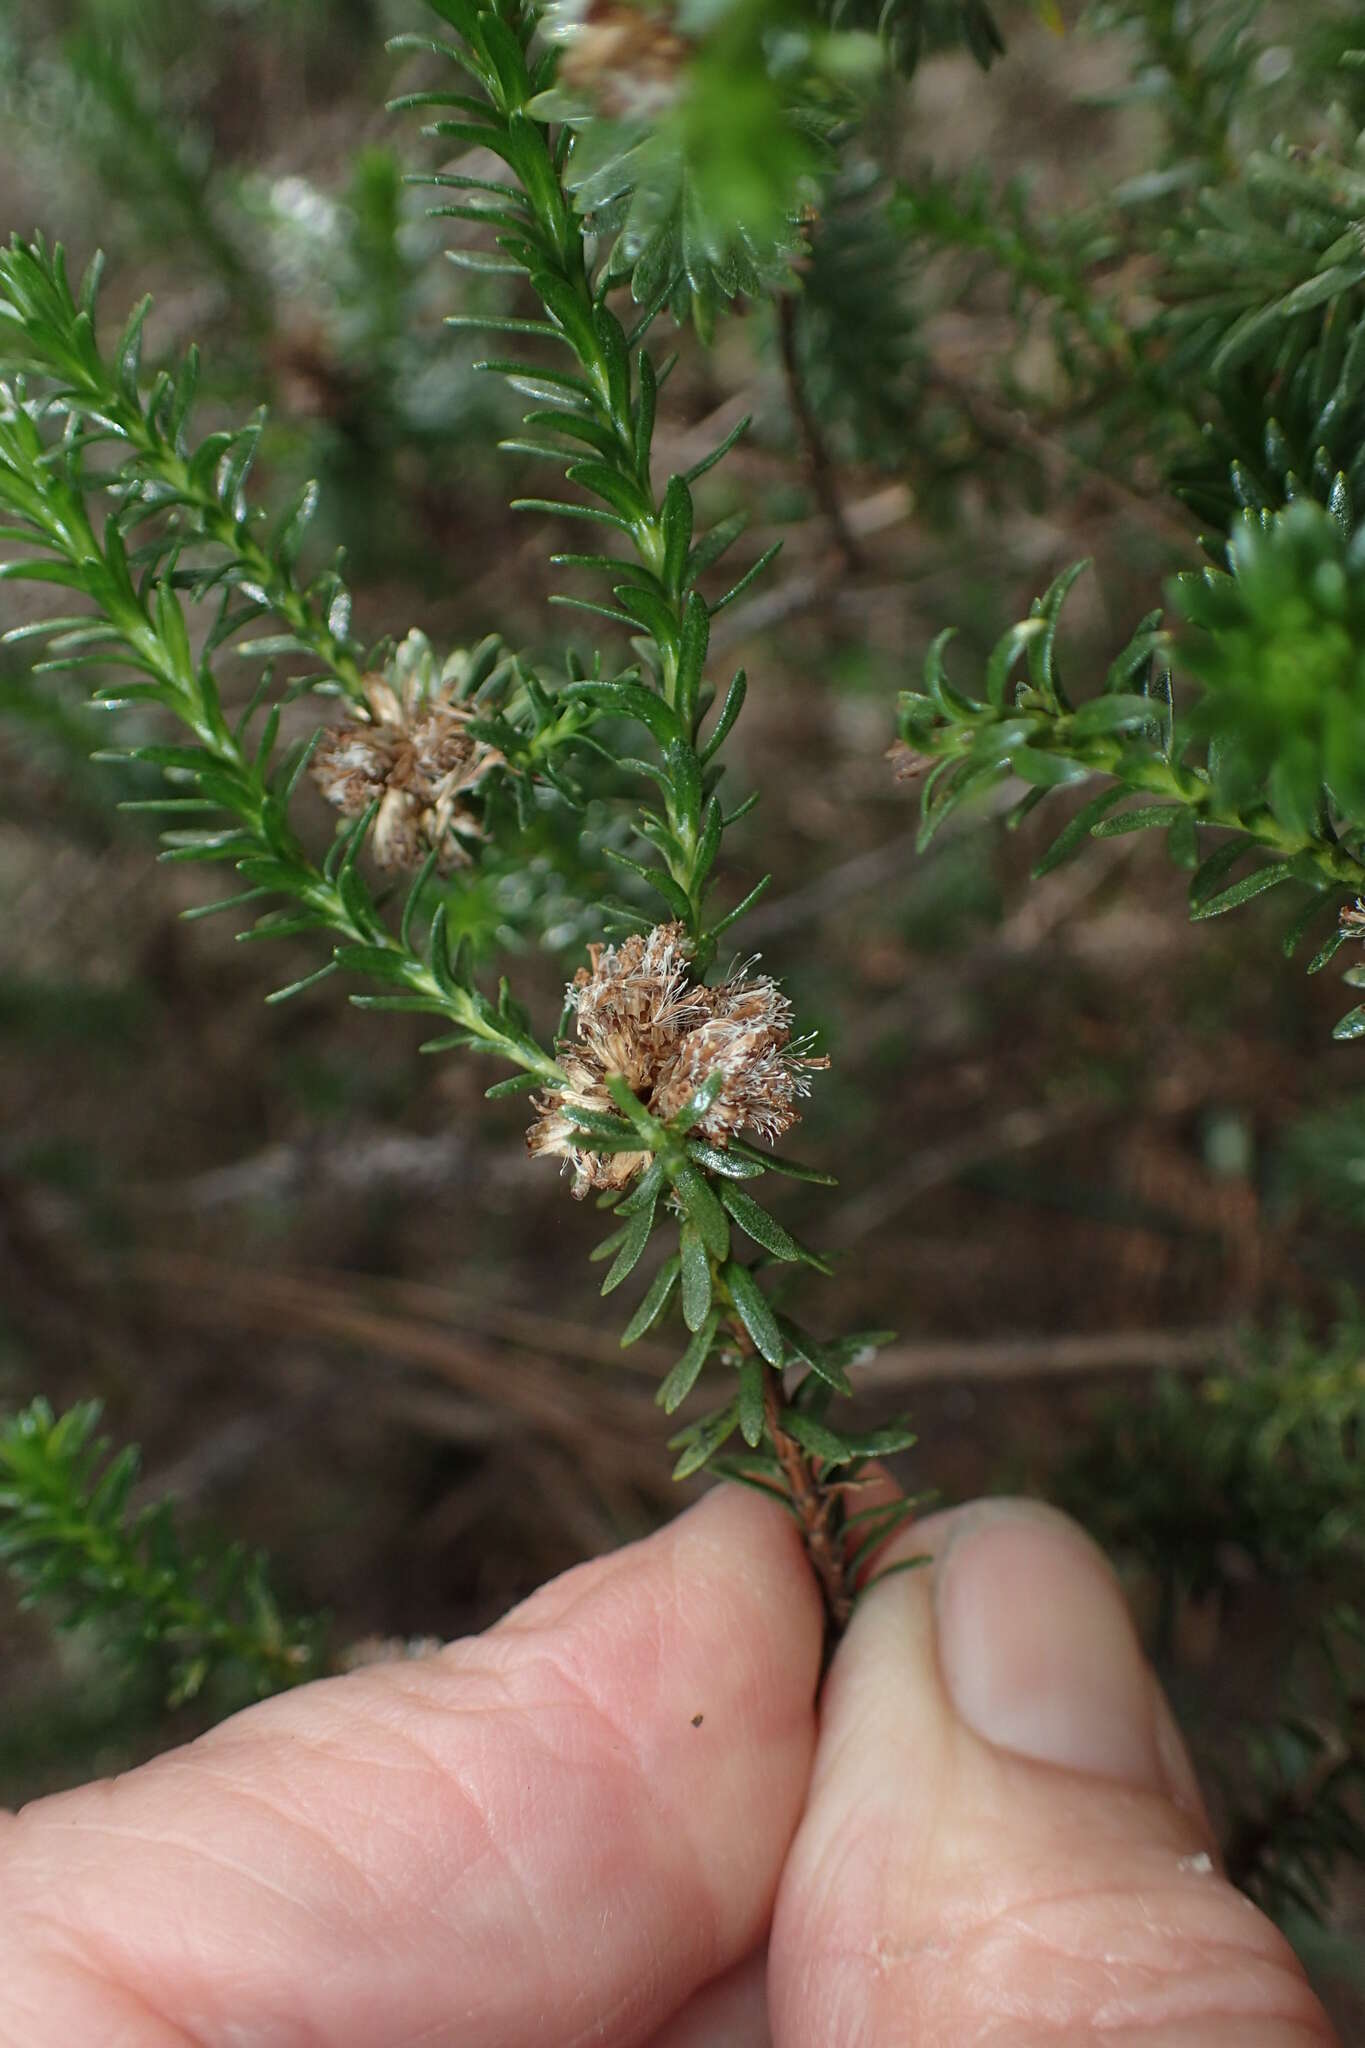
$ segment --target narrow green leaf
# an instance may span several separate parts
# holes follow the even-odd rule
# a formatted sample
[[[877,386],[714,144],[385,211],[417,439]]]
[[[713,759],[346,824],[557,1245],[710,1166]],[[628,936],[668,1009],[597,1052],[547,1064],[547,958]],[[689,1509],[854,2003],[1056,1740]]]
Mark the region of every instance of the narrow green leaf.
[[[1293,868],[1286,862],[1274,862],[1254,870],[1223,890],[1192,905],[1190,911],[1191,921],[1199,921],[1220,915],[1237,907],[1272,887],[1293,878]]]
[[[567,478],[602,499],[622,518],[633,526],[650,518],[652,509],[646,495],[634,477],[625,475],[606,463],[589,460],[572,463],[566,471]]]
[[[725,1083],[725,1073],[717,1067],[706,1077],[671,1120],[668,1127],[675,1135],[684,1136],[702,1120],[713,1106]]]
[[[711,1255],[718,1260],[728,1259],[730,1239],[728,1220],[719,1200],[705,1178],[690,1161],[670,1165],[670,1177],[677,1200],[687,1220],[692,1223]]]
[[[510,509],[517,511],[534,511],[557,517],[576,518],[605,524],[629,533],[632,529],[629,523],[614,513],[593,506],[539,498],[519,498],[511,501]]]
[[[733,1156],[766,1170],[770,1170],[791,1178],[822,1186],[838,1186],[837,1177],[801,1163],[789,1160],[780,1155],[761,1150],[738,1138],[730,1138],[727,1149]]]
[[[699,1324],[683,1354],[660,1385],[655,1399],[667,1414],[672,1414],[691,1392],[711,1351],[719,1322],[719,1311],[710,1314]]]
[[[1009,765],[1013,773],[1036,787],[1047,789],[1065,786],[1088,779],[1091,772],[1087,766],[1074,760],[1026,745],[1013,748],[1009,755]]]
[[[710,935],[713,939],[718,938],[746,915],[755,905],[771,884],[772,877],[769,873],[763,877],[733,909],[726,913],[710,927]]]
[[[542,1077],[532,1074],[517,1074],[491,1086],[484,1091],[485,1100],[497,1100],[507,1096],[532,1092],[543,1085]]]
[[[712,1304],[712,1272],[710,1260],[703,1239],[694,1225],[684,1220],[680,1234],[681,1303],[684,1322],[689,1330],[695,1332],[701,1329],[711,1314]]]
[[[988,702],[998,710],[1008,709],[1009,698],[1008,687],[1011,675],[1029,644],[1046,629],[1037,618],[1016,623],[996,642],[988,659],[985,675]],[[939,651],[947,636],[941,634],[932,652]]]
[[[134,307],[115,350],[115,362],[119,382],[126,397],[137,401],[141,365],[143,328],[152,303],[150,295],[145,295]]]
[[[680,1258],[675,1254],[670,1257],[659,1270],[641,1302],[629,1321],[620,1339],[622,1348],[628,1347],[648,1331],[664,1312],[679,1277]]]
[[[739,715],[747,693],[747,675],[742,668],[734,674],[712,731],[699,750],[699,758],[703,765],[710,761],[723,743]]]
[[[833,1270],[825,1261],[802,1244],[750,1196],[737,1187],[725,1183],[719,1191],[721,1200],[735,1222],[761,1247],[779,1260],[807,1264],[827,1275]]]
[[[1326,910],[1330,898],[1326,892],[1316,892],[1295,915],[1282,936],[1281,945],[1285,958],[1292,958],[1310,926]]]
[[[1108,839],[1141,830],[1171,828],[1186,814],[1187,807],[1177,803],[1152,803],[1104,820],[1091,828],[1092,836],[1098,839]],[[1121,790],[1120,794],[1127,795],[1129,791]]]
[[[1189,902],[1192,911],[1218,892],[1224,878],[1246,853],[1252,850],[1256,843],[1250,835],[1237,832],[1206,857],[1192,877],[1189,887]]]
[[[764,1367],[760,1359],[751,1357],[743,1362],[740,1369],[738,1404],[739,1427],[745,1442],[752,1450],[761,1443],[765,1428],[764,1381]]]
[[[641,347],[636,357],[638,372],[638,397],[633,413],[633,419],[640,477],[643,486],[648,487],[650,468],[650,462],[656,413],[658,384],[654,364],[647,350]]]
[[[345,971],[363,975],[401,985],[407,982],[407,964],[401,952],[377,946],[343,944],[336,947],[333,956],[337,967]]]
[[[800,1361],[806,1364],[823,1384],[841,1395],[850,1396],[854,1391],[843,1362],[834,1348],[818,1343],[787,1317],[779,1316],[778,1321],[789,1351]]]
[[[701,831],[693,864],[694,888],[705,884],[712,871],[720,850],[724,830],[730,821],[725,818],[718,797],[713,796],[708,799],[702,818]]]
[[[618,1205],[616,1214],[624,1216],[632,1214],[646,1205],[654,1202],[662,1191],[665,1180],[664,1162],[656,1158],[649,1166]]]
[[[704,1467],[715,1453],[734,1432],[738,1421],[738,1402],[732,1402],[725,1408],[706,1418],[671,1443],[672,1448],[680,1443],[684,1446],[671,1474],[676,1482],[685,1479]]]
[[[601,1293],[604,1297],[613,1291],[630,1275],[644,1250],[652,1231],[656,1210],[656,1203],[652,1201],[643,1206],[632,1215],[619,1252],[602,1285]]]
[[[1114,785],[1082,806],[1062,829],[1032,871],[1033,878],[1040,879],[1077,855],[1085,845],[1094,828],[1104,817],[1109,809],[1129,792],[1121,785]]]
[[[933,1563],[933,1555],[926,1553],[906,1559],[899,1560],[876,1571],[860,1589],[856,1599],[861,1600],[876,1585],[889,1578],[921,1569]]]
[[[744,593],[773,561],[781,550],[783,542],[779,539],[768,547],[730,589],[710,607],[712,617],[727,608]]]
[[[599,1263],[613,1256],[623,1241],[627,1233],[627,1226],[623,1224],[612,1232],[591,1249],[588,1255],[590,1262]]]
[[[842,1436],[814,1418],[796,1409],[788,1407],[783,1409],[781,1418],[783,1430],[811,1454],[820,1458],[826,1467],[835,1467],[852,1462],[857,1455]]]
[[[722,460],[736,444],[751,425],[752,415],[745,414],[733,429],[706,455],[685,472],[684,481],[690,484],[696,481]]]
[[[760,1353],[772,1366],[781,1367],[785,1356],[783,1338],[769,1302],[748,1268],[731,1259],[723,1266],[722,1276],[746,1330]]]
[[[267,995],[264,1000],[270,1006],[278,1005],[326,979],[337,971],[336,963],[330,959],[319,969]]]
[[[916,1434],[903,1419],[897,1418],[885,1424],[865,1432],[856,1432],[845,1437],[845,1441],[855,1456],[862,1458],[876,1458],[893,1455],[914,1446],[918,1440]]]
[[[680,597],[685,584],[688,556],[692,540],[694,513],[691,493],[683,477],[675,475],[670,477],[665,492],[660,516],[664,542],[663,580],[671,592]]]
[[[1346,927],[1340,927],[1329,935],[1309,965],[1307,972],[1313,974],[1320,972],[1331,962],[1337,952],[1353,935]]]
[[[633,719],[645,726],[660,746],[687,744],[687,735],[676,713],[660,696],[638,683],[622,682],[582,682],[568,685],[560,694],[565,701],[586,703],[603,712]]]
[[[622,1117],[636,1132],[647,1147],[653,1151],[662,1140],[665,1129],[637,1097],[623,1075],[612,1073],[605,1076],[607,1090]]]
[[[605,1113],[571,1103],[564,1106],[563,1113],[576,1129],[594,1141],[594,1148],[603,1147],[612,1150],[641,1150],[641,1138],[630,1123]]]
[[[1067,721],[1070,734],[1083,739],[1133,731],[1154,723],[1157,713],[1149,698],[1131,694],[1114,693],[1098,696],[1080,707]]]
[[[1200,859],[1197,817],[1192,809],[1173,821],[1167,835],[1165,852],[1173,865],[1180,869],[1191,872],[1198,868]]]
[[[690,553],[687,575],[689,584],[696,583],[706,571],[720,561],[729,550],[748,529],[750,518],[746,511],[740,511],[719,521],[698,538]]]
[[[660,897],[674,919],[685,924],[691,922],[691,905],[686,894],[665,869],[659,866],[650,866],[635,860],[609,845],[602,849],[606,856],[614,865],[628,869],[649,885]]]
[[[645,630],[664,652],[676,649],[678,637],[677,621],[671,606],[654,592],[635,585],[615,585],[614,593],[622,610]]]
[[[705,601],[694,591],[688,595],[683,614],[677,677],[677,705],[685,729],[690,733],[695,729],[696,712],[709,644],[710,616]]]
[[[707,1173],[729,1179],[742,1180],[762,1177],[764,1167],[736,1156],[732,1148],[724,1150],[703,1140],[691,1140],[688,1145],[689,1156]]]

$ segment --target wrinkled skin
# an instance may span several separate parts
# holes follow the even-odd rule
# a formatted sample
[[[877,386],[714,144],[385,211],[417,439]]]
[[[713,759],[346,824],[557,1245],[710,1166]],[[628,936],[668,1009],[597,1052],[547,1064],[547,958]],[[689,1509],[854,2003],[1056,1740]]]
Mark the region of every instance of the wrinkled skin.
[[[1199,1802],[1173,1749],[1173,1795],[1028,1760],[985,1742],[958,1719],[937,1667],[930,1572],[888,1579],[859,1609],[815,1713],[821,1616],[790,1522],[752,1496],[725,1489],[652,1538],[556,1580],[486,1635],[419,1662],[376,1667],[267,1702],[127,1777],[36,1803],[0,1826],[0,2044],[20,2048],[632,2048],[1048,2048],[1092,2042],[1147,2048],[1320,2048],[1332,2035],[1281,1937],[1210,1868]]]

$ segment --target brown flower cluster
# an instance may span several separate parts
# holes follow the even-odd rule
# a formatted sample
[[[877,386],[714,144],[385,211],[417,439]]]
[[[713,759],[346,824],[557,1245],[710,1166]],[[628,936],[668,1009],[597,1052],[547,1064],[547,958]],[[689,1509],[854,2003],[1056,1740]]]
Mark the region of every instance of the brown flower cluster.
[[[685,928],[671,923],[613,946],[591,946],[592,970],[581,969],[567,992],[575,1013],[576,1037],[559,1048],[567,1083],[538,1097],[539,1118],[527,1134],[531,1154],[553,1153],[573,1166],[575,1196],[624,1187],[650,1160],[647,1151],[599,1153],[567,1113],[572,1109],[617,1114],[605,1082],[609,1075],[621,1076],[654,1116],[665,1121],[678,1114],[701,1085],[719,1073],[719,1090],[694,1132],[721,1147],[744,1131],[773,1141],[800,1120],[797,1102],[809,1092],[809,1074],[830,1062],[807,1055],[802,1040],[793,1040],[791,1004],[770,978],[741,972],[715,988],[690,979]]]
[[[916,779],[933,765],[933,757],[911,747],[907,742],[897,739],[887,751],[884,758],[892,764],[895,779],[899,782],[908,782]]]
[[[468,731],[472,713],[454,699],[449,681],[432,682],[428,663],[400,666],[397,685],[378,674],[364,678],[369,717],[353,719],[327,732],[313,754],[309,769],[324,797],[346,817],[360,816],[376,799],[379,803],[370,842],[376,860],[384,868],[416,868],[433,849],[443,872],[467,857],[451,830],[455,824],[476,837],[481,829],[475,815],[461,802],[504,757]]]
[[[567,0],[554,10],[553,33],[564,45],[558,73],[560,85],[587,96],[601,113],[615,119],[643,119],[664,111],[678,99],[689,45],[672,27],[670,11],[638,0]]]
[[[1365,903],[1358,897],[1353,905],[1343,907],[1339,914],[1339,921],[1342,928],[1351,937],[1365,941]]]

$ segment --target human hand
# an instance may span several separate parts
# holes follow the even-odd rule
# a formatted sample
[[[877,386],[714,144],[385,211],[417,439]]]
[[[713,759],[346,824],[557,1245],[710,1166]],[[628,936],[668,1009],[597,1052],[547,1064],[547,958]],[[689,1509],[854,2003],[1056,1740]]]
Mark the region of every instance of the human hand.
[[[1105,1565],[1071,1526],[1041,1512],[991,1508],[936,1520],[915,1533],[939,1563],[876,1588],[857,1613],[824,1688],[817,1750],[818,1603],[789,1521],[752,1496],[725,1488],[651,1539],[558,1579],[487,1634],[419,1662],[378,1667],[267,1702],[127,1777],[33,1804],[0,1831],[0,2044],[24,2048],[636,2048],[784,2048],[1016,2048],[1106,2040],[1140,2048],[1323,2048],[1331,2032],[1281,1937],[1215,1873],[1190,1769]]]
[[[876,1586],[856,1612],[823,1690],[819,1744],[805,1813],[782,1876],[767,1964],[772,2034],[780,2048],[1120,2048],[1329,2048],[1336,2038],[1287,1943],[1250,1901],[1224,1880],[1192,1766],[1108,1563],[1075,1523],[1033,1502],[985,1502],[918,1524],[890,1555],[932,1552],[934,1566]]]

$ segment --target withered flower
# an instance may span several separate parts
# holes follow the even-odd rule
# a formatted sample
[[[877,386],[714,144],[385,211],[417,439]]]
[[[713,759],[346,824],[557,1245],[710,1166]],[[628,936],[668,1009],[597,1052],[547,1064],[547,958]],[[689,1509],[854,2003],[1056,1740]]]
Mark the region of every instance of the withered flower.
[[[573,1109],[617,1114],[605,1081],[619,1075],[655,1117],[665,1121],[678,1114],[702,1085],[719,1074],[719,1089],[694,1131],[721,1148],[744,1131],[773,1141],[799,1121],[798,1100],[809,1092],[809,1074],[830,1062],[808,1055],[803,1039],[792,1039],[792,1005],[770,978],[739,970],[730,981],[714,987],[690,979],[685,927],[672,922],[613,946],[590,946],[591,970],[581,968],[567,994],[575,1014],[576,1036],[558,1049],[566,1083],[537,1097],[538,1119],[527,1134],[531,1155],[554,1153],[573,1166],[575,1196],[624,1187],[649,1161],[648,1151],[599,1153],[567,1113]]]
[[[898,739],[887,749],[884,757],[892,764],[895,779],[899,782],[908,782],[916,779],[933,765],[933,757],[913,748],[906,741]]]
[[[1339,921],[1342,929],[1351,937],[1365,941],[1365,903],[1358,897],[1353,905],[1343,907],[1339,915]]]
[[[589,99],[601,114],[620,120],[646,119],[667,109],[679,98],[689,46],[672,25],[671,10],[640,0],[564,0],[553,11],[549,30],[563,45],[558,74],[560,85]]]
[[[380,867],[415,869],[432,850],[438,851],[438,867],[444,872],[467,857],[451,829],[457,822],[462,830],[477,837],[482,829],[475,814],[461,802],[504,757],[468,731],[473,712],[454,698],[454,678],[437,675],[426,642],[414,633],[399,651],[392,678],[375,674],[364,678],[368,716],[360,715],[327,732],[315,750],[309,769],[324,797],[346,817],[357,817],[379,800],[370,845]]]

